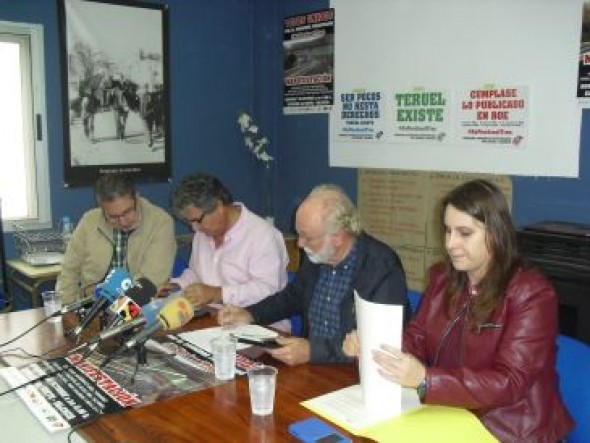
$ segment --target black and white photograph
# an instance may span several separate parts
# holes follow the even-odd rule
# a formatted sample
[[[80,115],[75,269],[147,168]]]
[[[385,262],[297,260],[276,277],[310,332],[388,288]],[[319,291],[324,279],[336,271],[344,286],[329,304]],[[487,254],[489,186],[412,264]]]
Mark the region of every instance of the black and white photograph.
[[[126,171],[145,181],[164,181],[169,179],[171,162],[169,143],[167,66],[166,51],[166,6],[136,2],[112,2],[93,0],[61,0],[61,21],[64,85],[64,123],[66,138],[64,158],[65,186],[77,186],[93,183],[99,174],[117,171]]]

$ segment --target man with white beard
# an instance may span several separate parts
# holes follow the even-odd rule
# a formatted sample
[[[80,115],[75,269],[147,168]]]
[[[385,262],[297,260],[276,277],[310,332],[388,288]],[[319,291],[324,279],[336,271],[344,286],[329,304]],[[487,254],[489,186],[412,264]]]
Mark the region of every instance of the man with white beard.
[[[342,353],[342,343],[346,334],[357,326],[354,305],[354,289],[366,300],[378,303],[403,305],[407,314],[409,312],[406,291],[405,273],[400,259],[390,247],[361,230],[358,211],[347,195],[336,185],[325,184],[315,187],[300,205],[296,214],[296,228],[298,235],[298,246],[307,253],[295,279],[278,293],[246,308],[227,306],[219,311],[218,322],[223,325],[254,323],[266,325],[299,313],[303,318],[304,330],[303,337],[281,337],[277,339],[281,347],[267,350],[273,357],[289,365],[293,365],[309,362],[316,363],[353,361]]]

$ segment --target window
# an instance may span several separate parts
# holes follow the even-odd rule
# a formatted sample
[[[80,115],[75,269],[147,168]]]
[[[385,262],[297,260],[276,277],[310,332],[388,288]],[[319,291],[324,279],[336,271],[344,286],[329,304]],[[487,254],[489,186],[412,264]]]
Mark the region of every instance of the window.
[[[0,196],[5,230],[12,230],[14,223],[31,228],[46,228],[51,226],[47,147],[45,113],[45,92],[43,46],[43,27],[39,25],[5,22],[0,21],[0,95],[0,177]]]

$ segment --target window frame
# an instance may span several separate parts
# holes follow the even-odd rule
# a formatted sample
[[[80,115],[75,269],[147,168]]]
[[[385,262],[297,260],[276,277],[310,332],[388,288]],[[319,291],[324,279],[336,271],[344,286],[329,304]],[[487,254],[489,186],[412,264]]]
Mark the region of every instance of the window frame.
[[[30,180],[27,184],[29,194],[36,205],[36,216],[31,210],[33,204],[29,202],[29,216],[25,218],[11,219],[3,216],[4,232],[14,232],[14,223],[25,229],[44,229],[52,227],[50,191],[48,146],[47,138],[46,105],[45,69],[44,54],[44,26],[39,24],[10,22],[0,20],[0,34],[11,34],[29,37],[29,57],[28,61],[30,72],[30,96],[32,113],[27,116],[23,116],[30,124],[34,133],[31,147],[33,152],[35,169],[34,177],[35,183]]]

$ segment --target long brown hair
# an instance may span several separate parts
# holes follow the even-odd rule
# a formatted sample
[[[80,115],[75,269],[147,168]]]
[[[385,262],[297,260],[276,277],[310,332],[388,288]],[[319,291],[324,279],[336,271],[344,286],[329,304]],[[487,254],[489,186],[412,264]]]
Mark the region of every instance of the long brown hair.
[[[508,283],[511,278],[521,264],[518,254],[516,233],[507,203],[503,194],[495,185],[485,180],[480,179],[467,182],[453,189],[441,201],[441,228],[445,234],[444,215],[449,204],[458,210],[468,214],[484,224],[486,244],[490,252],[490,264],[485,275],[479,283],[477,289],[478,293],[471,311],[472,315],[471,324],[474,328],[488,320],[492,312],[503,300]],[[467,274],[463,271],[458,271],[454,268],[448,255],[445,259],[450,278],[444,293],[446,310],[449,316],[457,310],[460,296],[468,282]]]

